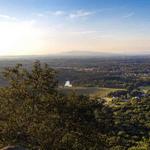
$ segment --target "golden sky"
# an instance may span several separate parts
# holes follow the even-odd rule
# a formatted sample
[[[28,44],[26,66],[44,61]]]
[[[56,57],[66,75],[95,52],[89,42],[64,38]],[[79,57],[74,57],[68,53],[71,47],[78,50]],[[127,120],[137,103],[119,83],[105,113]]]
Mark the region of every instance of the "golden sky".
[[[60,53],[68,51],[93,51],[113,53],[131,53],[135,54],[137,53],[141,54],[150,53],[150,29],[149,31],[150,23],[148,13],[150,13],[150,9],[147,7],[140,7],[141,3],[146,6],[150,6],[144,1],[140,2],[140,6],[135,0],[131,1],[127,0],[129,5],[128,5],[122,1],[120,1],[113,3],[109,0],[109,3],[103,2],[98,0],[94,0],[96,5],[89,0],[81,1],[77,0],[76,3],[72,0],[67,3],[60,1],[62,0],[51,1],[45,0],[44,3],[40,0],[28,0],[24,1],[14,0],[10,1],[6,0],[7,1],[0,1],[0,55],[40,55]]]

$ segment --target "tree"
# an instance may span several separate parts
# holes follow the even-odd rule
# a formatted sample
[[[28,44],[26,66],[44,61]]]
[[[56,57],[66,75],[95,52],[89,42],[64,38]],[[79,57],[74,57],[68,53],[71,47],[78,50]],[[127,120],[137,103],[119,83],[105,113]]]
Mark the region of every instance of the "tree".
[[[144,139],[136,144],[138,145],[136,146],[132,146],[134,147],[129,148],[129,150],[149,150],[150,148],[150,139]]]
[[[40,61],[35,62],[31,71],[30,72],[25,69],[19,64],[12,68],[7,68],[4,72],[4,77],[9,81],[9,86],[5,88],[1,89],[0,95],[1,99],[0,101],[1,105],[1,109],[0,113],[1,119],[1,129],[2,127],[1,136],[1,140],[9,144],[21,143],[25,143],[30,141],[33,142],[39,142],[34,138],[36,132],[40,132],[40,128],[45,127],[47,122],[47,118],[51,118],[48,112],[50,108],[51,101],[54,101],[57,96],[56,89],[57,85],[57,81],[55,79],[56,74],[54,70],[49,68],[48,65],[41,66]],[[34,132],[34,135],[31,133]]]
[[[9,86],[1,89],[0,94],[0,146],[14,145],[18,145],[32,149],[100,149],[107,149],[109,146],[106,141],[106,138],[111,136],[111,131],[113,124],[112,110],[102,102],[98,102],[90,99],[90,98],[83,96],[70,95],[66,96],[62,95],[57,91],[57,87],[56,72],[45,64],[41,65],[39,61],[34,63],[33,68],[29,71],[19,64],[14,67],[10,68],[6,68],[4,72],[4,77],[9,81]]]

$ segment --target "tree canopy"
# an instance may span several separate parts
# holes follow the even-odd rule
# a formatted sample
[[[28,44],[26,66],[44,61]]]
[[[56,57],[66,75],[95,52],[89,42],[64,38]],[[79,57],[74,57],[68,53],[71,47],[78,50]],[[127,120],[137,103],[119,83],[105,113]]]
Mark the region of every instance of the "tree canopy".
[[[57,91],[57,87],[56,72],[45,64],[43,65],[38,61],[34,63],[32,70],[29,71],[19,64],[11,68],[7,68],[3,73],[5,78],[8,80],[9,84],[6,88],[1,88],[0,93],[0,146],[13,145],[20,145],[32,149],[89,149],[91,148],[96,149],[107,148],[107,145],[105,141],[106,135],[109,135],[111,132],[109,126],[111,127],[113,124],[112,113],[111,109],[105,106],[103,102],[99,102],[91,100],[87,97],[83,96],[77,96],[73,94],[66,96],[62,95]]]
[[[66,95],[64,95],[58,91],[58,82],[56,78],[57,74],[55,70],[51,68],[46,64],[42,64],[37,60],[33,65],[32,69],[28,70],[20,64],[13,67],[6,68],[3,74],[8,82],[8,86],[0,89],[0,147],[4,147],[9,145],[23,147],[34,150],[40,149],[49,150],[54,149],[59,150],[64,150],[68,149],[73,150],[114,150],[130,150],[139,149],[147,150],[149,149],[150,125],[150,106],[149,95],[146,96],[138,101],[134,99],[123,103],[119,100],[111,106],[107,105],[102,99],[92,99],[89,97],[81,95],[80,96],[73,93]],[[115,93],[118,97],[125,91],[120,91],[120,93]]]

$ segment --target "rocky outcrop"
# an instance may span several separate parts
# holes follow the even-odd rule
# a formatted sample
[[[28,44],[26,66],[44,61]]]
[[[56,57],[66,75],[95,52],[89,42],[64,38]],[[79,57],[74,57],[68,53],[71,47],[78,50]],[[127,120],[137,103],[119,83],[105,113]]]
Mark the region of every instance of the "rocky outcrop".
[[[5,147],[1,149],[0,150],[28,150],[24,148],[23,147],[13,146],[8,146],[6,147]]]

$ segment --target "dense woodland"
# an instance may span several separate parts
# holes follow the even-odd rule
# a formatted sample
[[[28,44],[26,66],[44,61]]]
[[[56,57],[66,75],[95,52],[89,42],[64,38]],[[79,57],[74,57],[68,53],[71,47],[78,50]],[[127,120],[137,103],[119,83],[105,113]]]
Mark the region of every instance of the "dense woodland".
[[[64,82],[63,81],[68,79],[72,81],[76,86],[87,86],[92,87],[90,86],[96,87],[94,86],[103,87],[104,87],[126,88],[126,87],[133,83],[137,83],[137,86],[148,85],[150,85],[150,61],[149,57],[147,58],[138,58],[134,57],[128,58],[129,57],[125,58],[105,58],[98,59],[100,58],[94,59],[78,59],[67,61],[63,64],[63,63],[56,68],[59,72],[59,79],[62,84]]]
[[[137,87],[142,86],[150,85],[150,57],[148,56],[140,56],[138,57],[119,57],[91,58],[60,58],[44,57],[40,57],[36,59],[38,59],[43,63],[47,63],[49,66],[57,71],[57,78],[59,82],[59,86],[65,85],[64,84],[66,80],[70,80],[73,85],[74,86],[95,87],[105,87],[122,88],[126,88],[131,84],[136,83]],[[11,66],[15,66],[15,64],[20,63],[24,65],[22,66],[31,71],[31,65],[36,58],[32,58],[28,57],[30,58],[13,58],[1,59],[0,62],[0,71],[2,71],[4,67]],[[6,83],[3,78],[4,77],[0,76],[0,85],[5,85]]]
[[[133,79],[140,82],[130,82],[126,86],[126,91],[111,92],[107,97],[117,97],[109,106],[103,99],[94,99],[87,96],[78,95],[74,92],[66,95],[58,91],[59,82],[58,77],[58,72],[51,68],[46,64],[41,63],[37,60],[29,70],[28,68],[19,64],[12,67],[7,67],[3,72],[3,76],[7,81],[7,86],[0,88],[0,148],[9,145],[15,145],[35,150],[41,149],[42,150],[53,150],[57,149],[64,150],[117,150],[150,150],[150,93],[148,90],[144,95],[140,93],[139,85],[148,84],[149,64],[144,62],[140,64],[145,68],[136,70],[138,68],[142,68],[135,64],[130,63],[126,69],[128,71],[126,77],[131,77],[134,69],[130,71],[131,64],[135,69],[134,73],[138,72]],[[119,65],[117,73],[122,68],[122,64]],[[97,69],[105,71],[105,67]],[[116,74],[112,70],[109,74]],[[123,97],[125,97],[127,101],[122,101]],[[138,99],[133,99],[133,97],[138,96]],[[120,82],[117,78],[116,83]],[[115,71],[117,69],[113,66]],[[125,76],[124,72],[121,73]],[[123,84],[126,84],[125,80]]]

